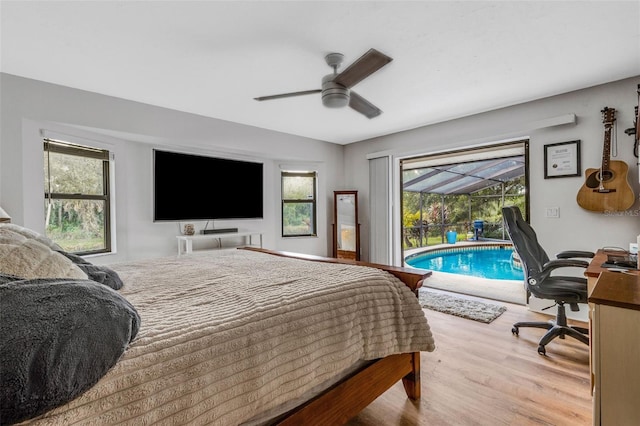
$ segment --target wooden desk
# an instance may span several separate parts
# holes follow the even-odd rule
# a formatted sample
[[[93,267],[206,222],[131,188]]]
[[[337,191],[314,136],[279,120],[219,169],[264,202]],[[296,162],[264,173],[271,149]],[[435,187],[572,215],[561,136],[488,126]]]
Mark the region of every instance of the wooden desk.
[[[599,252],[593,259],[589,268],[584,274],[593,285],[589,290],[590,365],[593,400],[593,425],[619,425],[640,425],[640,271],[630,271],[626,273],[608,271],[600,266],[606,259],[606,252]]]
[[[590,294],[588,300],[590,303],[640,311],[640,275],[638,271],[622,273],[617,272],[603,271],[596,282],[596,285]],[[640,335],[640,329],[636,334]]]
[[[589,265],[583,274],[586,276],[588,283],[588,294],[591,295],[596,282],[600,275],[603,271],[607,271],[607,269],[602,267],[601,265],[606,262],[609,254],[616,255],[620,255],[620,251],[610,251],[599,249],[591,260]],[[638,275],[640,274],[640,271],[629,271],[630,273]]]

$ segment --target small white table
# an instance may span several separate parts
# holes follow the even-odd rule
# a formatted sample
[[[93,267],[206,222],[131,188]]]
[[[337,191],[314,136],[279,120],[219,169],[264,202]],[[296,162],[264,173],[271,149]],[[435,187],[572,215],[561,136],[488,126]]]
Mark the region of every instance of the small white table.
[[[193,241],[208,240],[218,240],[219,249],[221,247],[221,240],[224,239],[244,237],[248,246],[254,245],[253,238],[255,236],[259,237],[259,247],[262,248],[262,239],[263,231],[238,231],[240,232],[220,233],[185,235],[179,235],[176,237],[178,241],[178,256],[185,254],[189,254],[193,252]]]

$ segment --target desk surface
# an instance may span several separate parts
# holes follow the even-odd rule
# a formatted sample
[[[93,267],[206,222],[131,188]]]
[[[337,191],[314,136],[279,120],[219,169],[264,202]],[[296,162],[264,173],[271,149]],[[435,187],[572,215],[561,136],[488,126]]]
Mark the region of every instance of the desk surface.
[[[593,290],[589,296],[588,301],[592,303],[636,310],[640,310],[640,275],[616,272],[604,271],[600,276]]]
[[[607,271],[607,269],[600,266],[607,261],[609,254],[616,255],[620,255],[620,251],[610,251],[599,249],[595,254],[590,263],[584,274],[587,277],[597,278],[602,271]],[[631,270],[630,273],[633,274],[640,274],[640,271],[636,270],[636,271]]]
[[[601,266],[607,259],[607,254],[615,254],[618,252],[608,252],[604,250],[598,250],[584,274],[589,278],[597,278],[597,282],[589,294],[588,302],[636,310],[640,310],[640,271],[616,272],[611,272]]]

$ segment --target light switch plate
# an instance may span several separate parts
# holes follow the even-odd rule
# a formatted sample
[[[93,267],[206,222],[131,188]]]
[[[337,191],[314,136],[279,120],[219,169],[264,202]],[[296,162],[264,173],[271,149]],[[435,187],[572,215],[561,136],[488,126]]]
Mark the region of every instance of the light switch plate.
[[[545,216],[548,218],[559,218],[560,214],[559,211],[559,207],[550,207],[546,208]]]

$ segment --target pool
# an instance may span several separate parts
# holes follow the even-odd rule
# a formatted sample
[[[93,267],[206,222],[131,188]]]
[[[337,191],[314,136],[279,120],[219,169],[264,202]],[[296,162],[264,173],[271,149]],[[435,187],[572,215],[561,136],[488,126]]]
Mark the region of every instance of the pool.
[[[521,265],[517,259],[513,260],[513,247],[504,245],[490,245],[488,246],[471,246],[441,249],[432,250],[408,256],[405,260],[406,264],[412,267],[449,273],[501,280],[523,280],[524,276]]]

